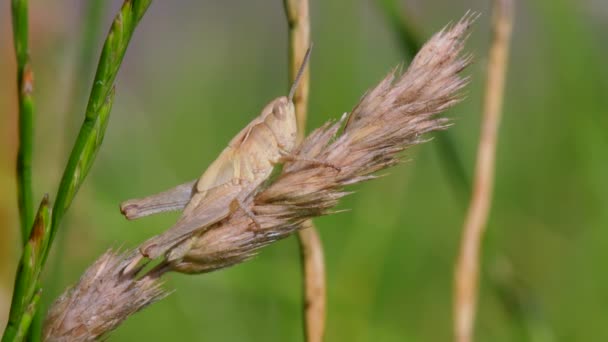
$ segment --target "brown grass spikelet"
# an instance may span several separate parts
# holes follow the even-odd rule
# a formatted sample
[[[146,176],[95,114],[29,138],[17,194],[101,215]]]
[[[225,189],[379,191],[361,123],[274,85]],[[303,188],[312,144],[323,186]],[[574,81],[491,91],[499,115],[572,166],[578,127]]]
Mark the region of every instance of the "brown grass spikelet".
[[[391,72],[374,88],[365,94],[349,115],[334,123],[328,123],[312,132],[294,152],[296,161],[287,163],[276,180],[244,203],[249,211],[255,214],[254,221],[242,210],[236,210],[231,216],[204,232],[192,237],[174,248],[181,251],[188,250],[183,258],[174,259],[169,255],[166,262],[167,269],[185,273],[196,273],[207,272],[236,264],[252,257],[257,250],[273,242],[288,236],[300,228],[305,220],[330,213],[340,198],[350,193],[344,190],[345,186],[375,178],[374,173],[399,163],[401,151],[426,141],[423,137],[425,133],[445,129],[449,123],[447,118],[438,117],[439,113],[453,106],[462,99],[460,92],[469,80],[459,74],[471,63],[471,55],[460,56],[471,24],[477,18],[476,14],[466,14],[461,20],[435,34],[421,49],[405,72],[399,75],[396,69]],[[345,121],[344,129],[339,133]]]
[[[86,270],[77,284],[65,291],[53,304],[48,313],[44,324],[43,341],[92,341],[100,339],[113,330],[129,316],[167,295],[158,278],[152,275],[145,276],[140,279],[136,279],[134,273],[122,274],[124,267],[130,263],[137,252],[121,254],[110,250],[105,253]]]

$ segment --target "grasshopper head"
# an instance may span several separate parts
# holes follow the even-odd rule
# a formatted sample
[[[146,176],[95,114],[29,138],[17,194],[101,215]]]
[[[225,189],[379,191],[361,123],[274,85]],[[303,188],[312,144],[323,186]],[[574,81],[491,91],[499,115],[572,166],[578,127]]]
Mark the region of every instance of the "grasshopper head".
[[[291,152],[295,146],[296,142],[297,125],[293,102],[289,101],[287,97],[279,97],[269,104],[268,108],[271,108],[272,113],[266,117],[266,123],[273,133],[276,138],[278,146],[285,151]]]
[[[295,147],[297,139],[297,122],[293,100],[300,81],[303,75],[309,59],[312,45],[306,50],[302,63],[295,77],[289,93],[287,97],[280,97],[276,99],[267,106],[272,111],[266,122],[274,134],[276,138],[278,146],[285,152],[291,152]]]

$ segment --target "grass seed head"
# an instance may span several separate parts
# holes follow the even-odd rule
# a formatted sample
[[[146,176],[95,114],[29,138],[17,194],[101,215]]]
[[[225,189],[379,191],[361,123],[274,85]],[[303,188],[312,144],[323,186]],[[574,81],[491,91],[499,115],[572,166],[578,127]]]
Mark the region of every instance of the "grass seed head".
[[[338,200],[349,193],[344,190],[345,186],[375,178],[374,173],[399,163],[402,151],[426,141],[425,133],[445,129],[449,124],[449,120],[437,115],[455,105],[462,99],[461,92],[468,82],[468,78],[459,75],[471,62],[470,55],[460,56],[471,24],[477,15],[467,14],[458,22],[434,35],[420,50],[406,71],[400,75],[397,68],[392,71],[374,88],[366,93],[348,116],[335,123],[328,123],[312,132],[295,151],[295,161],[286,164],[276,180],[257,194],[243,201],[248,211],[255,214],[255,222],[242,210],[237,210],[227,218],[204,232],[192,237],[176,248],[184,248],[188,251],[183,258],[167,261],[172,270],[185,273],[197,273],[213,271],[242,262],[250,258],[261,248],[273,242],[288,236],[301,227],[301,223],[308,219],[331,213]]]

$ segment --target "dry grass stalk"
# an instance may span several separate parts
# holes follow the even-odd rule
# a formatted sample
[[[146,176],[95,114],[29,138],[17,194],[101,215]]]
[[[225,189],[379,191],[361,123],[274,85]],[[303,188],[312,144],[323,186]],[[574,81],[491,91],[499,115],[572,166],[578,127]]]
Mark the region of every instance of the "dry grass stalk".
[[[76,285],[65,292],[52,306],[46,318],[43,334],[43,340],[48,342],[55,341],[93,341],[104,337],[131,315],[166,296],[167,292],[162,289],[158,275],[152,273],[138,280],[133,274],[127,275],[121,275],[122,269],[130,263],[136,252],[121,254],[109,251],[101,256],[84,274]]]
[[[310,28],[309,5],[308,0],[284,0],[284,5],[287,19],[289,34],[289,84],[293,83],[306,53],[311,44],[310,37]],[[305,135],[305,132],[310,84],[309,71],[308,65],[302,73],[300,80],[300,84],[296,90],[293,100],[296,111],[298,132],[298,141],[302,141]]]
[[[311,221],[306,221],[306,229],[298,230],[298,238],[303,276],[303,311],[305,340],[309,342],[319,342],[323,340],[325,328],[326,306],[326,284],[324,256],[322,243],[318,232]],[[310,36],[309,0],[283,0],[289,29],[289,84],[293,83],[297,76],[299,67],[308,49],[311,45]],[[309,91],[310,87],[309,76],[309,67],[307,66],[302,73],[299,86],[296,90],[293,100],[296,114],[298,131],[297,136],[298,142],[303,141],[305,134]]]
[[[302,229],[298,231],[298,236],[301,264],[303,272],[303,311],[305,340],[308,342],[322,342],[325,331],[326,307],[326,287],[325,262],[322,242],[318,232],[312,221],[308,220],[302,224]]]
[[[494,2],[493,35],[489,56],[488,72],[483,109],[483,115],[472,196],[468,212],[464,224],[459,256],[456,265],[454,285],[454,326],[455,340],[459,342],[469,342],[473,340],[474,323],[478,288],[479,258],[481,247],[481,242],[489,214],[492,197],[496,149],[503,97],[508,54],[513,18],[513,0],[497,0]]]

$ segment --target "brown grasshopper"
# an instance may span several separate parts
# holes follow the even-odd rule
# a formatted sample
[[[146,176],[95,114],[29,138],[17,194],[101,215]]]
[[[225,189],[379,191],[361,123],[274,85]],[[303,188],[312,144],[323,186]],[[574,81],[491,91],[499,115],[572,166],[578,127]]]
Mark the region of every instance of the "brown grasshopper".
[[[294,105],[292,101],[298,82],[310,56],[310,47],[305,56],[297,76],[287,97],[282,96],[270,102],[257,117],[235,136],[199,179],[183,184],[161,193],[138,199],[132,199],[121,203],[121,212],[130,220],[162,212],[183,209],[182,215],[172,227],[163,233],[148,240],[139,248],[142,256],[153,259],[165,254],[194,234],[205,230],[210,226],[225,218],[236,208],[242,208],[257,225],[254,215],[243,204],[243,200],[254,193],[257,188],[270,176],[275,165],[294,158],[290,155],[296,144],[296,119]],[[187,247],[183,251],[171,251],[170,260],[179,258],[187,251]],[[184,249],[181,245],[179,250]]]

